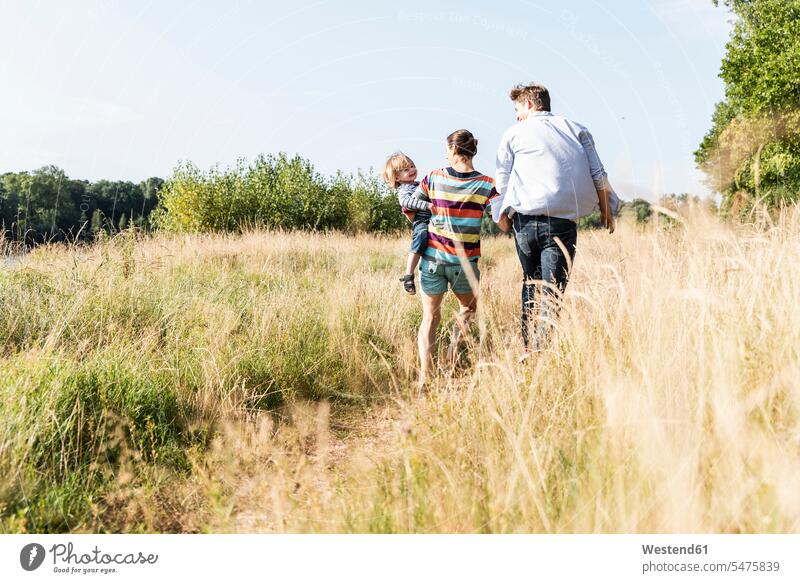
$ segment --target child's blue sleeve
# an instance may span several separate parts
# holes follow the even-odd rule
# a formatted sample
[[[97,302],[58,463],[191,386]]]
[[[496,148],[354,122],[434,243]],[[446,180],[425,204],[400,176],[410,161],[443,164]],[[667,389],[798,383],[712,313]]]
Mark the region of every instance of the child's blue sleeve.
[[[420,199],[416,195],[418,182],[413,184],[403,184],[398,189],[398,200],[402,208],[410,210],[428,210],[428,201]]]

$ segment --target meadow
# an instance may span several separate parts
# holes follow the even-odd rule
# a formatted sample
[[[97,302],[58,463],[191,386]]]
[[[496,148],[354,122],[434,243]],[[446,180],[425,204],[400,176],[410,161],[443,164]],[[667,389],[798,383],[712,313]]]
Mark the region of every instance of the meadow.
[[[521,364],[518,325],[520,270],[511,240],[503,236],[484,240],[478,316],[456,372],[440,371],[429,388],[415,389],[416,331],[422,315],[418,299],[404,295],[397,280],[409,237],[253,230],[236,235],[140,234],[131,229],[88,246],[43,246],[0,270],[0,532],[721,532],[726,533],[799,532],[800,524],[800,207],[793,207],[773,216],[762,214],[745,224],[726,223],[696,207],[676,219],[657,219],[644,226],[622,220],[615,234],[583,230],[556,337],[549,349]],[[442,357],[456,302],[448,297],[438,347]]]

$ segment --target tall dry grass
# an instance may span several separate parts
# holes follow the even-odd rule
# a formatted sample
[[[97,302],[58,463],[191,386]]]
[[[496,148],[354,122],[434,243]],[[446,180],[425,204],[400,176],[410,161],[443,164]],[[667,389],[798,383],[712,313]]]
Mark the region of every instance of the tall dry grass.
[[[364,426],[373,430],[361,439],[336,440],[326,428],[327,408],[301,407],[293,425],[280,428],[273,438],[268,420],[243,432],[232,428],[218,443],[204,476],[227,493],[228,506],[218,509],[216,527],[225,530],[402,532],[797,532],[800,521],[800,313],[796,304],[800,294],[800,214],[796,209],[773,224],[729,226],[697,210],[683,220],[641,230],[625,223],[613,237],[599,232],[581,233],[573,278],[569,286],[557,340],[550,350],[521,366],[515,360],[520,350],[517,328],[520,271],[507,239],[486,243],[482,297],[471,366],[451,378],[444,376],[427,392],[402,391],[393,395],[391,412],[372,412]]]
[[[0,275],[3,306],[0,440],[3,468],[0,491],[6,529],[336,532],[797,532],[800,521],[800,216],[797,208],[752,225],[727,225],[697,209],[680,219],[640,228],[623,222],[616,233],[580,232],[574,270],[553,345],[524,364],[517,363],[520,272],[510,239],[485,240],[479,312],[469,345],[455,374],[440,373],[422,393],[412,387],[416,363],[415,332],[422,314],[417,300],[404,296],[396,280],[407,243],[404,239],[254,232],[239,237],[181,236],[112,242],[93,247],[78,261],[74,251],[43,250]],[[97,471],[92,501],[86,504],[69,484],[70,474]],[[116,420],[105,433],[73,421],[87,412]],[[440,339],[440,357],[456,304],[448,299]],[[116,443],[117,457],[99,456]],[[91,386],[98,398],[82,398]]]

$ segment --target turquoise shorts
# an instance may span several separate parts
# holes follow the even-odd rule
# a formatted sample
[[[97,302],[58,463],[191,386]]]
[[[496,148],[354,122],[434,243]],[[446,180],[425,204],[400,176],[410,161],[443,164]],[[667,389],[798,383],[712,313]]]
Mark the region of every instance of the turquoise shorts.
[[[438,295],[446,293],[449,287],[455,294],[464,294],[475,293],[461,265],[440,265],[424,259],[420,262],[420,280],[422,292],[427,295]],[[475,260],[469,264],[477,282],[480,278],[480,272]]]

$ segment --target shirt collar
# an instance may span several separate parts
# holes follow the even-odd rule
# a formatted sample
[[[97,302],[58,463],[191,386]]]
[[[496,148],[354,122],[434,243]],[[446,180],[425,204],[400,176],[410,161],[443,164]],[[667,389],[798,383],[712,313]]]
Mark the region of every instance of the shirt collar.
[[[481,174],[476,170],[469,172],[465,173],[459,172],[450,166],[445,169],[448,174],[454,177],[459,178],[468,178],[475,177]]]

